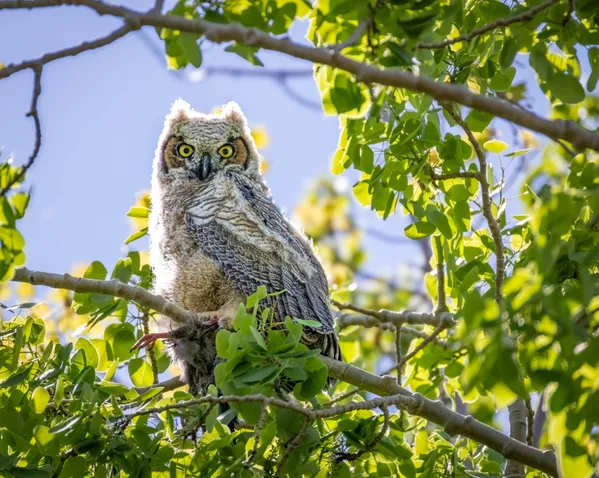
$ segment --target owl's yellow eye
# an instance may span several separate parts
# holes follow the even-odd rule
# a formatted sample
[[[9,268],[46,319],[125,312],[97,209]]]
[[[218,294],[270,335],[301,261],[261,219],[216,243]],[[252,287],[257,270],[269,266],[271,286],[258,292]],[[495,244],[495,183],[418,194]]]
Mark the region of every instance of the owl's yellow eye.
[[[230,144],[225,144],[219,148],[218,152],[221,157],[226,159],[232,157],[235,151],[235,150],[234,146]]]
[[[186,158],[190,157],[193,153],[194,152],[194,148],[192,146],[185,143],[181,143],[183,144],[178,145],[177,150],[178,153],[181,157]]]

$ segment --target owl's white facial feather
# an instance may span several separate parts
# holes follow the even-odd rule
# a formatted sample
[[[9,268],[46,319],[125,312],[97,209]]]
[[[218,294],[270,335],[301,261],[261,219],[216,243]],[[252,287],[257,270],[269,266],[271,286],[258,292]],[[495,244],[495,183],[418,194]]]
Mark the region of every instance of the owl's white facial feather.
[[[232,102],[223,107],[220,114],[208,114],[196,112],[183,100],[179,99],[173,105],[170,113],[166,116],[164,128],[160,138],[154,165],[155,179],[170,183],[181,181],[205,180],[208,170],[211,176],[227,169],[235,169],[256,181],[261,181],[259,173],[259,156],[244,115],[238,105]],[[183,143],[193,148],[193,155],[184,158],[177,154],[177,147]],[[223,158],[218,151],[225,145],[232,145],[236,154],[230,158]]]

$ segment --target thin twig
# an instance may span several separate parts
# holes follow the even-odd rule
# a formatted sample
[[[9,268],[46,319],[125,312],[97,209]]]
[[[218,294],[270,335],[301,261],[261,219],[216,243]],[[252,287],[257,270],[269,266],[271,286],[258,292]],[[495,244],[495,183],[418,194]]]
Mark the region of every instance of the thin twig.
[[[352,461],[371,451],[379,444],[386,434],[389,428],[390,417],[389,412],[387,407],[383,406],[382,411],[384,419],[383,424],[379,433],[374,437],[372,441],[365,446],[364,449],[355,453],[341,453],[337,454],[337,460]]]
[[[492,202],[490,198],[489,185],[487,179],[487,167],[486,156],[479,143],[474,136],[469,126],[454,109],[451,105],[441,101],[441,106],[445,109],[456,123],[463,129],[474,149],[479,162],[479,169],[478,178],[481,187],[482,205],[482,212],[489,226],[489,229],[495,245],[496,265],[495,296],[496,301],[500,303],[502,299],[502,290],[505,272],[504,248],[502,243],[501,230],[496,219],[493,215],[492,208]]]
[[[501,26],[508,26],[511,24],[519,22],[525,22],[533,19],[536,14],[545,9],[559,2],[561,0],[546,0],[546,1],[526,11],[511,17],[501,18],[490,23],[467,34],[461,35],[455,38],[447,39],[440,42],[432,43],[421,43],[416,45],[416,48],[421,49],[433,49],[442,48],[446,46],[461,42],[467,42],[489,31]]]
[[[534,412],[531,401],[529,396],[525,401],[526,406],[528,414],[527,419],[527,432],[526,441],[529,446],[533,446],[534,424]]]
[[[347,40],[334,45],[329,46],[328,48],[333,51],[337,52],[341,52],[343,49],[351,47],[357,44],[362,38],[374,20],[374,15],[370,15],[370,16],[359,23],[356,28]]]
[[[275,476],[276,477],[282,476],[282,472],[285,465],[288,459],[291,454],[299,445],[301,441],[305,436],[312,422],[309,418],[305,418],[304,424],[297,435],[285,446],[285,450],[281,459],[278,466],[277,472]]]
[[[384,0],[377,0],[375,6],[371,7],[371,12],[369,16],[365,19],[361,21],[353,32],[348,39],[343,42],[333,45],[328,48],[335,52],[341,52],[343,49],[351,47],[357,44],[368,30],[370,26],[374,23],[376,15],[376,9],[384,5]]]
[[[547,415],[544,409],[545,399],[545,389],[540,392],[539,397],[539,401],[533,422],[533,445],[531,446],[537,447],[539,446],[540,440],[543,433],[543,429],[546,421]]]
[[[336,397],[327,404],[327,406],[331,406],[334,404],[344,400],[351,397],[360,392],[360,390],[358,389],[353,389],[337,397]]]
[[[0,192],[0,196],[5,196],[8,191],[16,184],[22,181],[25,177],[27,172],[34,163],[39,153],[41,147],[42,137],[41,127],[38,109],[38,101],[42,91],[41,82],[42,72],[43,70],[41,65],[36,65],[31,68],[34,73],[34,77],[32,98],[30,108],[26,116],[33,119],[35,131],[35,138],[33,151],[28,160],[20,169],[18,173],[10,180],[8,182]]]
[[[395,333],[396,326],[390,323],[382,322],[372,316],[363,315],[341,314],[337,319],[337,324],[340,330],[354,325],[369,328],[377,327],[382,330],[388,330]],[[431,336],[424,332],[402,324],[400,324],[402,328],[402,333],[413,337],[425,339],[429,338]],[[434,339],[432,342],[445,349],[453,348],[454,344],[438,339]]]
[[[441,249],[438,253],[437,270],[437,293],[438,297],[437,304],[437,309],[436,313],[440,314],[447,311],[446,298],[445,285],[444,262]]]
[[[263,404],[261,412],[260,417],[255,429],[254,441],[254,445],[247,458],[243,463],[243,467],[249,467],[252,461],[257,453],[259,445],[260,438],[264,427],[266,418],[268,414],[268,409]]]
[[[156,0],[156,3],[152,11],[160,14],[163,8],[164,4],[164,0]]]
[[[402,375],[403,363],[401,351],[401,343],[402,325],[396,326],[395,336],[396,357],[397,369],[397,381],[398,385],[402,385]]]
[[[146,352],[150,359],[153,375],[153,383],[155,386],[158,382],[158,366],[154,348],[153,347],[149,348],[146,348]],[[141,318],[143,331],[144,335],[148,335],[150,333],[149,322],[149,311],[142,308],[141,313]]]
[[[397,312],[384,309],[376,310],[369,309],[354,305],[355,304],[342,303],[333,299],[332,302],[339,310],[349,310],[373,317],[382,322],[387,322],[395,325],[408,324],[431,325],[437,326],[441,323],[447,321],[451,326],[454,322],[453,317],[450,313],[445,313],[438,315],[430,313],[417,313],[410,311]]]
[[[472,179],[478,179],[478,173],[470,171],[460,171],[451,173],[441,174],[431,173],[431,178],[434,180],[446,180],[459,178]]]
[[[425,339],[409,353],[402,358],[397,364],[381,373],[380,375],[386,375],[390,373],[395,370],[398,370],[398,373],[405,364],[419,352],[425,348],[429,344],[442,332],[447,328],[446,322],[442,322],[427,339]]]
[[[575,0],[568,0],[568,9],[566,14],[562,23],[562,26],[565,26],[570,20],[575,9]]]

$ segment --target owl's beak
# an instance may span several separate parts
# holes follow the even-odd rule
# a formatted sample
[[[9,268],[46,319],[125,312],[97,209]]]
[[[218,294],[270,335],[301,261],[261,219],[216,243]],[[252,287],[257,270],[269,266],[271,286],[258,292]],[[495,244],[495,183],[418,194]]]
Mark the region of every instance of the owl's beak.
[[[212,173],[212,163],[210,155],[208,153],[204,153],[201,158],[197,163],[192,166],[192,170],[199,180],[202,181],[206,180]]]

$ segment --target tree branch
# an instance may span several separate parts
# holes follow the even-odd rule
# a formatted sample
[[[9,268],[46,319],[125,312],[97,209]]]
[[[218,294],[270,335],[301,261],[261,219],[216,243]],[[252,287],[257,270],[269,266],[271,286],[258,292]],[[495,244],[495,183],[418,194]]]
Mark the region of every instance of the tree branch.
[[[331,49],[311,47],[293,42],[288,37],[276,38],[260,30],[244,27],[237,23],[217,24],[201,19],[190,19],[177,16],[161,15],[154,12],[140,12],[117,6],[106,4],[96,0],[14,0],[0,5],[0,9],[9,8],[31,8],[61,5],[81,5],[89,7],[101,15],[110,15],[125,19],[137,28],[144,25],[160,28],[166,28],[203,35],[209,40],[218,43],[229,41],[234,41],[245,45],[283,53],[304,60],[341,69],[355,75],[358,81],[397,87],[428,94],[439,101],[452,101],[497,116],[555,139],[562,139],[568,141],[577,149],[591,148],[599,152],[599,134],[580,127],[574,121],[549,120],[523,110],[503,100],[474,93],[463,86],[437,81],[405,71],[397,69],[383,69],[348,58]],[[10,75],[6,70],[0,70],[0,79]]]
[[[30,117],[33,119],[35,131],[35,138],[33,151],[28,160],[21,168],[19,172],[9,181],[0,192],[0,196],[5,196],[8,191],[16,184],[23,181],[27,172],[31,167],[35,161],[39,153],[41,147],[42,137],[41,127],[38,109],[38,101],[42,90],[41,85],[42,69],[42,65],[35,65],[32,69],[34,73],[33,91],[32,96],[31,105],[26,117]]]
[[[509,415],[510,435],[511,437],[520,441],[524,442],[526,438],[527,428],[527,409],[524,400],[518,399],[508,406]],[[524,464],[514,460],[508,460],[504,473],[504,478],[521,478],[525,476],[525,471]]]
[[[448,39],[435,43],[423,43],[417,44],[415,48],[422,49],[433,49],[442,48],[446,46],[461,42],[466,42],[498,27],[503,26],[508,26],[514,23],[529,21],[539,12],[559,2],[561,0],[546,0],[545,2],[541,3],[522,13],[506,18],[501,18],[482,27],[474,30],[467,34],[461,35],[455,38]]]
[[[117,280],[100,280],[81,278],[76,278],[68,274],[62,275],[51,273],[31,271],[25,268],[16,270],[12,281],[29,283],[33,285],[40,285],[58,289],[63,289],[83,293],[95,293],[119,297],[136,302],[153,309],[179,323],[197,319],[199,315],[184,309],[160,296],[155,295],[140,287],[125,284]]]
[[[367,328],[371,328],[376,327],[382,330],[387,330],[395,332],[397,327],[390,323],[382,322],[372,316],[362,315],[342,314],[336,318],[336,322],[340,330],[353,326],[361,326]],[[404,334],[418,338],[427,339],[431,336],[424,332],[405,325],[399,324]],[[445,349],[453,348],[452,344],[446,341],[438,339],[433,339],[432,342]]]
[[[38,69],[51,62],[64,58],[77,55],[84,52],[106,46],[125,36],[130,32],[136,30],[142,26],[128,23],[104,37],[88,42],[84,42],[79,45],[54,52],[46,54],[37,59],[24,61],[18,64],[10,64],[0,70],[0,79],[4,79],[20,71],[27,69]],[[0,10],[4,9],[8,4],[0,4]],[[21,2],[25,4],[30,2]]]
[[[397,312],[384,309],[378,310],[374,310],[360,307],[352,304],[342,303],[332,299],[332,303],[340,310],[350,310],[376,319],[381,322],[386,322],[396,326],[404,324],[432,325],[437,326],[444,322],[448,322],[448,325],[454,325],[454,320],[452,314],[446,313],[437,314],[427,313],[418,313],[410,311]]]

